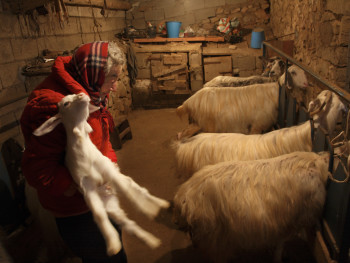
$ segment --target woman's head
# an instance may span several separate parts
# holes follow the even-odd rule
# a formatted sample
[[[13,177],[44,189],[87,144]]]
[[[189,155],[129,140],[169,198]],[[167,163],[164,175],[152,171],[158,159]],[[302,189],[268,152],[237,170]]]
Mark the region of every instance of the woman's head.
[[[125,56],[123,52],[121,50],[114,42],[110,42],[108,46],[108,55],[107,62],[105,68],[105,79],[103,84],[101,87],[100,92],[100,96],[101,98],[105,98],[109,92],[114,91],[116,91],[119,78],[120,75],[122,71],[122,68],[125,63]]]
[[[110,79],[113,74],[115,80],[117,80],[116,74],[119,74],[123,65],[124,65],[126,60],[123,52],[114,42],[94,42],[86,44],[79,47],[73,55],[69,69],[70,74],[78,81],[89,94],[94,105],[105,104],[106,92],[101,93],[101,90],[104,85],[106,79]],[[114,88],[109,90],[116,90],[116,83],[114,83]]]

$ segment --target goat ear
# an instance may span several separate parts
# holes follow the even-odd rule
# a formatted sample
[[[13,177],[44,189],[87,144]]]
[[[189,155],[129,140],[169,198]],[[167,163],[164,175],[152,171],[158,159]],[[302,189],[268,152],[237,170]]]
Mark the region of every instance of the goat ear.
[[[61,116],[58,114],[56,114],[56,115],[52,117],[46,121],[32,133],[36,136],[41,136],[46,134],[52,131],[57,125],[61,123]]]
[[[95,112],[96,111],[100,109],[100,107],[90,104],[89,105],[89,113]]]

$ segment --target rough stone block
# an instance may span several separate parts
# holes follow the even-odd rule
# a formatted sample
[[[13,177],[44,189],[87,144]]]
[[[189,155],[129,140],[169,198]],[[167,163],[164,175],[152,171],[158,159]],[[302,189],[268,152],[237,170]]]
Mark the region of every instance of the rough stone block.
[[[242,77],[248,77],[253,75],[257,75],[256,74],[255,70],[243,70],[242,72],[242,70],[239,72],[239,76]]]
[[[150,53],[136,53],[137,63],[138,68],[150,68],[150,61],[149,59],[152,54]]]
[[[58,50],[71,50],[82,43],[81,35],[80,34],[76,34],[78,35],[75,35],[59,37],[56,38],[56,43],[59,48]]]
[[[167,19],[185,15],[185,9],[183,4],[173,4],[170,6],[164,7],[164,12],[165,18],[167,21]]]
[[[211,8],[204,8],[206,9],[202,9],[195,12],[195,18],[196,22],[200,22],[201,20],[206,19],[210,17],[214,17],[215,15],[215,9]]]
[[[173,17],[172,19],[177,21],[181,21],[182,23],[182,25],[181,25],[184,30],[187,26],[192,25],[195,23],[194,14],[191,15],[187,14],[186,15]]]
[[[15,15],[6,14],[2,13],[1,15],[0,13],[0,19],[1,23],[0,24],[0,38],[9,38],[20,37],[21,35],[21,30],[20,26],[19,21]]]
[[[224,6],[225,4],[225,0],[218,0],[214,1],[210,0],[204,0],[204,8],[210,8],[208,7],[212,8],[215,7]]]
[[[82,34],[81,38],[82,38],[81,42],[83,43],[87,43],[96,41],[100,41],[102,39],[100,39],[98,34],[94,33],[85,33],[87,34]]]
[[[239,68],[241,72],[242,71],[251,70],[255,70],[256,66],[255,57],[253,56],[233,56],[233,68]]]
[[[202,58],[201,54],[197,53],[190,53],[189,56],[189,64],[191,67],[195,67],[202,66]]]
[[[143,11],[136,11],[132,12],[132,19],[145,19],[145,12]]]
[[[1,63],[4,63],[9,62],[14,60],[14,56],[12,51],[11,42],[12,41],[8,40],[5,39],[0,41],[0,59]]]
[[[203,80],[192,80],[191,83],[191,89],[194,93],[195,92],[203,88]]]
[[[38,48],[37,41],[36,39],[11,39],[11,43],[13,51],[14,59],[19,60],[30,59],[38,56],[39,54]]]
[[[122,29],[125,28],[125,19],[121,18],[100,18],[102,19],[97,19],[98,24],[99,22],[100,27],[98,27],[101,31],[102,32],[110,31],[118,29]]]
[[[41,23],[40,27],[41,35],[43,36],[58,35],[62,35],[77,34],[80,30],[80,23],[79,18],[75,17],[71,17],[70,19],[69,17],[69,21],[64,21],[61,23],[55,18],[51,20],[47,19]]]
[[[235,5],[245,3],[248,1],[246,0],[225,0],[226,5]]]
[[[326,1],[326,8],[324,8],[333,12],[333,13],[340,14],[349,15],[350,13],[350,4],[348,0],[333,0],[331,1]]]
[[[137,29],[144,29],[146,28],[146,24],[144,19],[133,19],[131,22],[132,26],[133,26]]]
[[[9,87],[2,90],[0,94],[0,104],[6,104],[11,101],[25,96],[29,94],[28,93],[24,83],[20,83],[20,84]]]
[[[7,88],[14,85],[18,85],[22,83],[24,78],[20,76],[22,67],[26,64],[23,62],[14,62],[16,63],[12,63],[2,64],[0,66],[0,77],[2,84],[4,88]]]
[[[201,9],[202,9],[206,6],[204,6],[205,1],[203,0],[193,0],[189,1],[185,1],[184,3],[184,6],[185,10],[190,11]]]
[[[140,79],[150,79],[151,73],[150,69],[139,69],[138,72],[137,78]]]
[[[349,36],[350,28],[350,16],[344,16],[341,20],[340,35],[340,43],[338,44],[343,45],[349,44],[350,34]]]
[[[164,9],[152,9],[154,10],[149,10],[144,12],[144,16],[146,21],[163,20],[165,17],[164,13]]]

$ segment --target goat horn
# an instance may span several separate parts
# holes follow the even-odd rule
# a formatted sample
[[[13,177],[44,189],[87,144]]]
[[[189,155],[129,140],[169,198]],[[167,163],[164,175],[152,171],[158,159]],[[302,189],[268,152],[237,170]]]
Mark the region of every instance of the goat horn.
[[[328,102],[330,101],[332,94],[330,91],[327,95],[326,93],[326,97],[325,100],[319,108],[309,113],[310,117],[311,117],[318,113],[322,110],[323,110],[323,109],[327,103]]]

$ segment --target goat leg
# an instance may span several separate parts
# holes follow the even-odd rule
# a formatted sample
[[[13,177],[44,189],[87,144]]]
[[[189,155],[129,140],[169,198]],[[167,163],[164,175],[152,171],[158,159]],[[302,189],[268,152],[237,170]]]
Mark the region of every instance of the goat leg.
[[[130,200],[145,214],[151,218],[154,218],[159,212],[161,208],[168,208],[170,204],[165,200],[154,196],[149,193],[147,189],[140,186],[130,177],[126,176],[119,171],[119,168],[112,163],[99,162],[105,164],[99,167],[100,171],[105,179],[112,184]]]
[[[93,180],[87,177],[86,177],[81,180],[81,184],[85,199],[87,204],[92,211],[94,220],[99,228],[105,240],[107,249],[107,254],[110,256],[117,254],[121,250],[122,246],[120,241],[118,232],[111,223],[109,219],[106,211],[105,206],[98,192],[98,189]]]
[[[160,240],[150,233],[141,228],[137,223],[129,219],[124,211],[120,206],[117,197],[114,195],[107,195],[103,197],[105,202],[107,212],[109,216],[113,221],[119,225],[126,231],[130,234],[134,235],[141,240],[147,244],[150,248],[157,248],[161,244]]]

